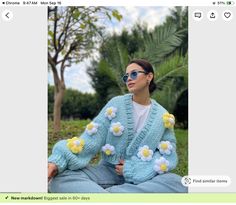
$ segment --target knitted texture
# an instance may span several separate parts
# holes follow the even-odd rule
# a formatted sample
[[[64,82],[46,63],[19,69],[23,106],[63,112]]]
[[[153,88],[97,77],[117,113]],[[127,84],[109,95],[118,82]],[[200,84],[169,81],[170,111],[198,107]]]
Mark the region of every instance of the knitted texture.
[[[73,153],[67,141],[63,140],[56,143],[50,156],[48,161],[57,165],[59,174],[66,169],[75,170],[80,169],[85,167],[96,153],[102,151],[102,158],[106,161],[112,164],[118,164],[120,159],[125,159],[123,174],[126,181],[136,184],[146,181],[154,177],[155,175],[170,171],[175,168],[177,164],[176,141],[173,129],[167,128],[163,122],[163,115],[168,112],[154,100],[151,100],[151,108],[147,119],[141,132],[135,135],[133,128],[134,128],[132,98],[132,94],[127,94],[123,96],[118,96],[110,100],[102,110],[97,117],[93,119],[92,123],[88,125],[86,129],[73,146],[82,146],[78,143],[84,141],[82,149],[79,153]]]

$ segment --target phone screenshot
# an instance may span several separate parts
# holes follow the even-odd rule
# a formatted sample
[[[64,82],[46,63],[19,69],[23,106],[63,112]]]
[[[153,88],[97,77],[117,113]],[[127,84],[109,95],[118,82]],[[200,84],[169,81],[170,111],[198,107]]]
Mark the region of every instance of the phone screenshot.
[[[187,1],[175,0],[138,1],[44,0],[40,1],[0,0],[0,121],[1,125],[0,142],[0,202],[34,202],[48,203],[59,202],[125,202],[129,203],[190,202],[236,202],[235,128],[236,104],[235,92],[236,82],[235,59],[236,37],[236,12],[235,1]]]

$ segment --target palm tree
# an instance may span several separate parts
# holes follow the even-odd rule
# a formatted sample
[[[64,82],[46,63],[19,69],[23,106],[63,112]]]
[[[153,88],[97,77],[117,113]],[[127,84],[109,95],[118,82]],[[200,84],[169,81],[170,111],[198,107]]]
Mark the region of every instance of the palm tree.
[[[173,113],[175,109],[178,100],[184,91],[185,92],[188,88],[188,59],[186,55],[186,57],[180,56],[177,52],[170,57],[162,62],[158,68],[156,68],[155,77],[155,81],[157,85],[158,90],[154,93],[153,98],[155,99],[166,108],[169,112]]]
[[[185,35],[186,30],[185,29],[177,30],[177,26],[175,24],[171,23],[165,23],[164,25],[158,26],[155,27],[154,31],[149,33],[144,36],[144,48],[140,49],[134,56],[135,57],[148,59],[151,63],[156,64],[158,64],[171,54],[174,53],[177,48],[179,48],[182,42]]]
[[[169,112],[173,112],[176,106],[177,101],[185,90],[186,91],[188,87],[188,80],[187,57],[182,54],[179,50],[186,39],[187,32],[185,28],[180,29],[173,21],[169,21],[160,26],[156,26],[153,31],[149,31],[144,27],[141,29],[138,35],[138,43],[134,40],[132,31],[130,34],[123,34],[119,35],[115,34],[108,38],[101,48],[100,50],[101,56],[101,60],[97,62],[97,66],[93,66],[90,71],[93,70],[91,77],[96,81],[96,76],[100,75],[100,79],[110,79],[109,84],[104,84],[102,89],[100,84],[94,85],[95,90],[102,95],[106,92],[108,100],[116,94],[122,94],[126,91],[126,87],[122,84],[121,80],[124,70],[130,59],[137,58],[144,58],[151,62],[155,70],[155,81],[158,86],[158,91],[153,93],[153,98],[157,99],[161,104],[169,110]],[[135,46],[130,43],[142,45],[134,53]],[[133,31],[137,31],[134,28]],[[132,50],[132,53],[128,52]],[[133,32],[137,35],[137,33]]]

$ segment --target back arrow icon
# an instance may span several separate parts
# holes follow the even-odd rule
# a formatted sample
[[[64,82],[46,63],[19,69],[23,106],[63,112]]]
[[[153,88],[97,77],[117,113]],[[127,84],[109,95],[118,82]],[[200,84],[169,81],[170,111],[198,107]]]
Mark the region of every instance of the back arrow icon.
[[[9,19],[9,15],[8,17],[9,13],[9,12],[4,15]]]
[[[6,10],[2,12],[2,18],[4,21],[8,21],[7,22],[12,20],[13,16],[13,15],[12,11],[8,10]]]

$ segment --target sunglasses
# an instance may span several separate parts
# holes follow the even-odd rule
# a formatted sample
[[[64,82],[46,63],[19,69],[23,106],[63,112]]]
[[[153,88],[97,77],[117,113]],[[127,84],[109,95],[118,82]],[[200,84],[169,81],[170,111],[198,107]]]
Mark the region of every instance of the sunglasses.
[[[130,73],[131,74],[126,73],[122,78],[123,82],[126,83],[127,83],[129,77],[133,80],[137,79],[139,73],[142,73],[147,74],[147,72],[145,71],[135,71],[135,70]]]

